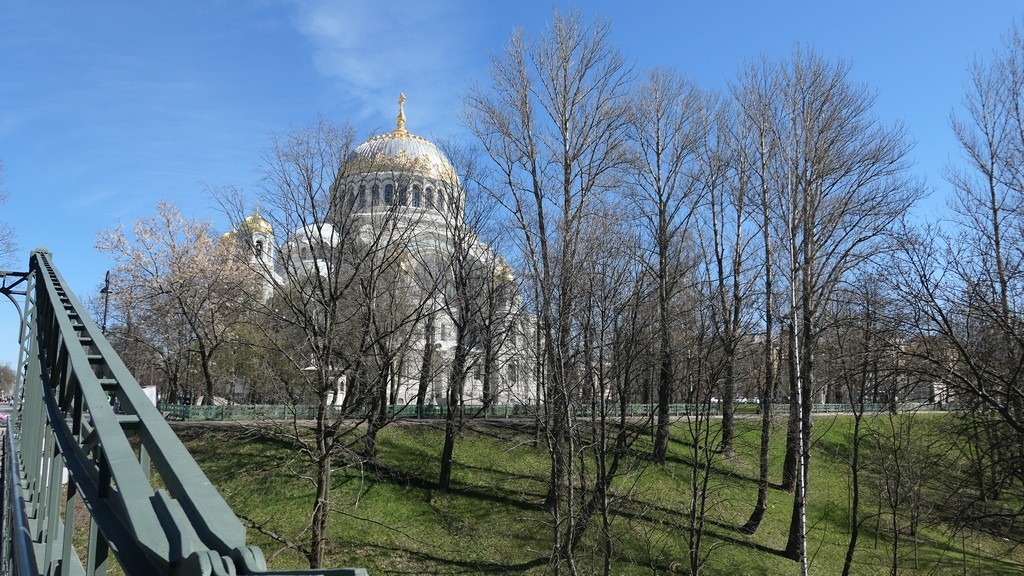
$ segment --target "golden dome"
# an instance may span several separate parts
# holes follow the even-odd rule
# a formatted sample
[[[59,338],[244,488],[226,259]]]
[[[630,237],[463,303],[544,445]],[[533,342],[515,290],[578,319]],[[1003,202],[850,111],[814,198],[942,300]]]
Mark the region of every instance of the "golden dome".
[[[346,161],[344,171],[346,175],[388,172],[415,174],[441,180],[453,185],[458,184],[458,177],[452,164],[436,145],[428,140],[410,133],[405,128],[405,115],[402,106],[405,100],[404,93],[399,100],[399,113],[397,117],[397,126],[394,131],[375,136],[358,146]]]
[[[256,213],[246,218],[240,225],[238,229],[240,233],[245,233],[249,234],[260,233],[269,235],[273,235],[273,228],[271,224],[259,214],[258,209],[257,209]]]
[[[497,258],[497,264],[494,271],[494,279],[500,283],[509,284],[515,280],[515,277],[511,267],[505,259],[499,256]]]

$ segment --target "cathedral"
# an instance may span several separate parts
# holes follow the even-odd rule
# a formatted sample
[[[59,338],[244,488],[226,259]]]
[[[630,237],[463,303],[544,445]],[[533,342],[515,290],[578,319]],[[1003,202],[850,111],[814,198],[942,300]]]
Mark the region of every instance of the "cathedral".
[[[524,405],[536,402],[533,368],[533,333],[521,311],[517,283],[507,262],[478,238],[465,221],[465,193],[453,164],[435,144],[405,129],[404,95],[400,96],[395,130],[369,138],[346,157],[332,187],[330,208],[325,214],[326,222],[316,222],[290,232],[279,242],[271,223],[256,210],[227,235],[246,241],[253,259],[272,275],[264,289],[265,300],[295,279],[297,270],[302,275],[321,274],[329,268],[318,245],[337,242],[341,229],[349,230],[361,245],[379,245],[383,230],[398,240],[401,276],[406,279],[403,292],[423,310],[404,344],[389,383],[389,400],[397,409],[410,404],[438,405],[445,404],[460,336],[466,351],[460,361],[464,377],[462,398],[465,405]],[[451,286],[475,286],[475,298],[483,300],[466,313],[466,293]],[[350,376],[341,376],[333,403],[343,403]],[[463,284],[452,284],[457,277]]]

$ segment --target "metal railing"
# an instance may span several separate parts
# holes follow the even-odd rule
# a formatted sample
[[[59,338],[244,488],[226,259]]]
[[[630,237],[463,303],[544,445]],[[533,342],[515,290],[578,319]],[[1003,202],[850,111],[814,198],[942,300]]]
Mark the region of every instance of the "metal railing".
[[[28,274],[7,273],[24,278],[26,285],[20,335],[19,380],[5,442],[2,469],[4,487],[2,568],[6,574],[105,574],[111,554],[128,576],[156,574],[195,575],[270,574],[260,548],[245,545],[246,530],[153,405],[58,273],[47,250],[37,250],[31,254]],[[362,568],[275,572],[281,574],[361,575]],[[112,402],[117,401],[122,413],[115,413]],[[86,536],[75,536],[84,527]]]
[[[160,403],[157,408],[170,420],[183,421],[249,421],[272,420],[313,420],[318,408],[312,405],[250,404],[196,405]],[[954,411],[958,407],[954,404],[912,403],[868,403],[861,405],[833,404],[815,404],[812,409],[814,414],[851,413],[855,410],[868,414],[891,412]],[[466,404],[461,408],[462,416],[472,419],[502,419],[535,418],[539,408],[533,404],[499,405],[485,406],[478,404]],[[398,404],[387,407],[387,417],[396,420],[416,419],[431,420],[444,420],[449,409],[442,405],[426,405],[419,410],[415,404]],[[669,404],[669,417],[678,418],[699,414],[720,417],[722,404],[715,403],[706,405],[688,404]],[[656,415],[658,406],[646,403],[635,403],[626,405],[626,416],[640,418]],[[362,419],[367,417],[368,408],[360,410],[331,407],[331,417]],[[575,406],[574,416],[581,418],[590,418],[593,409],[587,405]],[[775,403],[771,406],[774,414],[788,414],[789,404]],[[759,405],[751,403],[741,404],[743,413],[759,413]],[[619,405],[608,405],[607,416],[618,417]]]
[[[187,421],[248,421],[271,420],[313,420],[319,407],[309,405],[249,404],[197,405],[159,403],[158,408],[168,419]],[[538,413],[538,406],[530,404],[500,405],[465,404],[459,409],[463,417],[473,419],[496,419],[535,418]],[[447,417],[448,409],[446,405],[426,405],[420,408],[413,404],[388,405],[386,416],[391,419],[402,420],[409,419],[442,420]],[[669,408],[670,416],[678,417],[711,411],[712,416],[720,414],[720,407],[716,405],[704,406],[693,404],[672,404]],[[330,417],[337,418],[363,419],[368,417],[369,408],[355,409],[336,406],[329,409]],[[644,417],[656,414],[657,407],[650,404],[628,404],[625,409],[628,417]],[[587,419],[594,414],[594,409],[588,405],[574,406],[574,416]],[[605,414],[613,418],[619,415],[619,405],[608,405]]]

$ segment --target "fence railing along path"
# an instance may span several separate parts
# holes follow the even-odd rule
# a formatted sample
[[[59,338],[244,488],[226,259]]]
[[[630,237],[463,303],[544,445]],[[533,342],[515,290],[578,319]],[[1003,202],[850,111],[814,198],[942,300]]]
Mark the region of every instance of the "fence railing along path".
[[[313,420],[318,407],[313,405],[294,405],[229,403],[214,405],[200,405],[159,403],[158,408],[169,420],[184,421],[248,421],[271,420]],[[868,403],[861,405],[845,403],[814,404],[812,410],[814,414],[851,413],[855,410],[868,414],[895,412],[902,413],[926,411],[933,412],[955,410],[954,404],[912,403]],[[460,408],[463,417],[473,419],[532,419],[538,415],[538,406],[523,404],[485,406],[478,404],[466,404]],[[443,405],[425,405],[421,409],[413,404],[388,405],[386,417],[397,420],[444,420],[449,409]],[[676,418],[698,415],[721,416],[721,403],[701,404],[669,404],[669,416]],[[657,406],[645,402],[626,405],[626,416],[641,418],[657,415]],[[333,417],[366,418],[369,411],[339,406],[331,408]],[[591,418],[594,409],[589,405],[584,404],[574,408],[574,415],[579,418]],[[745,403],[737,413],[751,415],[758,413],[758,404]],[[773,414],[788,414],[789,405],[776,403],[771,405]],[[608,417],[618,417],[620,407],[611,403],[605,412]]]

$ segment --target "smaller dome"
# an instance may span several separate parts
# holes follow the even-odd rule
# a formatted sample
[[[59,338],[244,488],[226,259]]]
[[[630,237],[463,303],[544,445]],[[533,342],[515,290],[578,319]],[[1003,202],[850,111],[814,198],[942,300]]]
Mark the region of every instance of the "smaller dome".
[[[298,229],[292,233],[289,239],[290,243],[298,245],[332,247],[338,246],[341,240],[340,235],[335,231],[333,226],[329,223],[325,222],[321,224],[318,223],[308,224]]]
[[[258,211],[245,219],[239,226],[239,232],[249,234],[260,233],[269,235],[273,235],[273,227],[266,219],[261,216]]]
[[[499,256],[498,255],[494,273],[494,279],[499,282],[505,284],[511,284],[515,279],[515,277],[511,267],[505,259]]]

